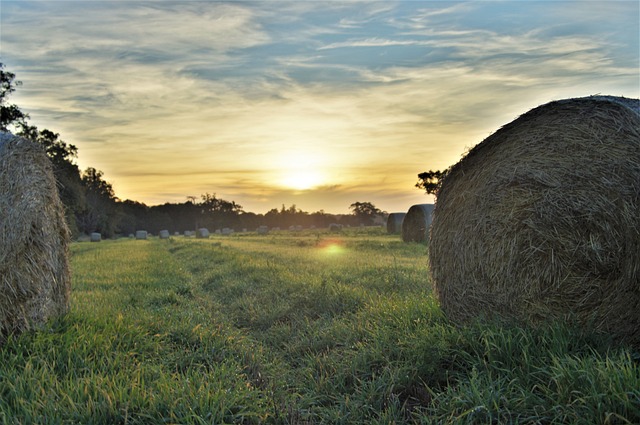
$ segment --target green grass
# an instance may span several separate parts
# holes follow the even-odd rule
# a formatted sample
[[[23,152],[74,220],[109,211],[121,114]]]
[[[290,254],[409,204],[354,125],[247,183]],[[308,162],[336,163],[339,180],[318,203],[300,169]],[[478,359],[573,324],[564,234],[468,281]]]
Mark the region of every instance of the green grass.
[[[336,235],[320,232],[219,236],[206,240],[183,239],[136,241],[131,239],[72,245],[73,292],[71,313],[40,331],[9,338],[0,351],[0,424],[232,424],[401,424],[405,423],[536,424],[640,424],[640,358],[637,352],[612,344],[607,337],[578,331],[556,323],[538,330],[493,323],[456,327],[444,318],[430,290],[425,245],[403,243],[379,230],[355,229]]]

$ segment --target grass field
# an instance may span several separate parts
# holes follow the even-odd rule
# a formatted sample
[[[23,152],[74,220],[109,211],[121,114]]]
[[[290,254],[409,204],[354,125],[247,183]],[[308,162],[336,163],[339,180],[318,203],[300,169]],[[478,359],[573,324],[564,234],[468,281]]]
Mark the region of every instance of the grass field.
[[[378,229],[351,229],[339,234],[311,232],[252,235],[215,236],[210,239],[130,240],[76,243],[72,247],[73,292],[71,313],[42,331],[9,338],[0,352],[0,424],[404,424],[470,423],[475,424],[640,424],[640,356],[627,348],[613,345],[606,336],[582,333],[557,324],[535,330],[494,323],[455,327],[444,318],[430,289],[425,245],[404,243]]]

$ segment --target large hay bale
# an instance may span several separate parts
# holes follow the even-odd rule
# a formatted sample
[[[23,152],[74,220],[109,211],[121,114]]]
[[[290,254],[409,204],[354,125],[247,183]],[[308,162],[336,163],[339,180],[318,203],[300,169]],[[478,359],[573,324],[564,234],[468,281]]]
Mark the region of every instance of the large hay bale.
[[[565,320],[607,332],[640,346],[640,102],[636,99],[594,96],[552,102],[534,109],[508,124],[476,146],[444,176],[437,198],[432,228],[429,254],[432,277],[443,311],[454,320],[465,321],[478,316],[497,316],[536,324],[551,319]]]
[[[388,234],[397,234],[401,233],[402,229],[402,224],[403,220],[407,213],[401,213],[397,212],[395,213],[390,213],[387,218],[387,223],[386,225]]]
[[[52,317],[66,313],[69,307],[70,281],[68,258],[68,247],[70,235],[49,159],[40,146],[23,138],[0,132],[0,343],[5,335],[39,327]]]
[[[94,232],[90,234],[90,241],[93,242],[100,242],[101,240],[101,233],[95,232]]]
[[[167,230],[161,230],[159,233],[159,238],[162,239],[169,239],[170,235],[169,231]]]
[[[429,231],[432,221],[432,216],[434,208],[434,204],[419,204],[411,206],[402,222],[402,238],[404,242],[416,242],[420,243],[428,241],[429,236]]]
[[[135,234],[136,241],[137,240],[145,240],[147,239],[149,235],[147,231],[143,230],[137,230]]]
[[[205,238],[205,239],[209,238],[210,234],[209,230],[206,228],[202,228],[198,229],[196,234],[196,238]]]

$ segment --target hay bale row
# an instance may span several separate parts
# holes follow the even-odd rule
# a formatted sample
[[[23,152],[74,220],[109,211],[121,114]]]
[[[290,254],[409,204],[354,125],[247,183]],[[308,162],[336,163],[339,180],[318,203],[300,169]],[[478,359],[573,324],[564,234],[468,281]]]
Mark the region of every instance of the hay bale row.
[[[406,213],[395,212],[397,213],[390,213],[387,218],[386,228],[388,234],[400,234],[402,230],[402,222],[406,215]]]
[[[0,342],[8,333],[17,333],[43,325],[49,318],[66,313],[69,307],[70,283],[68,256],[68,245],[70,241],[70,234],[65,221],[64,208],[60,200],[50,162],[40,146],[23,138],[0,132],[0,336]]]
[[[432,277],[443,310],[452,319],[463,322],[479,316],[496,316],[532,323],[539,323],[551,319],[566,320],[609,333],[640,347],[640,100],[604,96],[594,96],[552,102],[533,109],[500,129],[475,147],[444,176],[437,198],[431,234],[429,257]]]
[[[401,224],[402,238],[404,242],[415,242],[422,243],[428,241],[429,237],[429,231],[432,221],[432,216],[434,208],[434,204],[418,204],[410,207]]]

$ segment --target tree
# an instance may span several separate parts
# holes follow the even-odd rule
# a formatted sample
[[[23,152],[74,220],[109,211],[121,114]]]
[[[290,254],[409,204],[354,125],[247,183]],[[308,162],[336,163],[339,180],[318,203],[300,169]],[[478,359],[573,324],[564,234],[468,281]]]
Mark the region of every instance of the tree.
[[[59,134],[46,129],[40,131],[36,126],[32,126],[22,122],[19,126],[20,130],[18,135],[28,138],[40,144],[44,147],[48,157],[52,160],[53,163],[58,165],[62,163],[72,163],[77,157],[78,153],[78,149],[75,145],[69,144],[61,140]]]
[[[59,134],[46,129],[40,131],[35,127],[24,122],[19,124],[20,130],[19,135],[30,139],[43,146],[47,155],[51,162],[54,175],[58,183],[60,198],[65,207],[68,225],[75,236],[78,232],[76,224],[75,214],[84,210],[86,206],[85,193],[80,171],[78,167],[74,162],[77,157],[78,150],[76,146],[67,143],[61,140]]]
[[[207,193],[201,196],[202,201],[199,205],[203,215],[203,224],[212,228],[215,229],[226,227],[234,227],[237,221],[237,217],[243,210],[241,205],[237,204],[233,201],[228,201],[218,198],[214,195]]]
[[[117,200],[112,185],[103,179],[103,172],[92,168],[87,168],[82,174],[81,180],[85,190],[86,205],[85,210],[77,214],[78,227],[85,233],[99,232],[108,237],[113,236],[117,225],[119,221],[118,212],[116,205]]]
[[[111,200],[115,200],[115,194],[112,185],[103,179],[104,173],[101,171],[91,167],[85,170],[82,175],[82,181],[86,189],[105,199]]]
[[[15,105],[7,103],[7,98],[23,83],[15,80],[15,74],[4,70],[4,64],[0,63],[0,107],[1,111],[0,130],[7,131],[11,129],[21,136],[29,139],[43,146],[52,164],[52,168],[58,185],[60,198],[65,207],[65,213],[68,225],[73,235],[77,237],[78,231],[76,220],[76,214],[85,209],[85,199],[79,170],[74,161],[77,156],[78,150],[76,146],[68,144],[61,140],[59,134],[46,129],[41,131],[35,126],[28,124],[29,115],[23,112]]]
[[[376,207],[372,203],[368,202],[356,202],[351,204],[349,208],[353,211],[353,215],[357,218],[358,222],[362,224],[369,225],[373,224],[375,217],[379,215],[384,214],[384,212]]]
[[[9,131],[9,126],[14,125],[24,124],[29,117],[26,113],[22,112],[15,104],[7,104],[7,98],[15,91],[16,87],[21,85],[23,82],[15,80],[15,74],[4,70],[4,64],[0,62],[0,131]]]
[[[431,170],[418,174],[419,181],[415,185],[415,187],[425,190],[426,194],[432,194],[437,196],[437,194],[440,188],[442,180],[446,176],[450,169],[447,169],[443,171],[436,170],[436,171]]]

